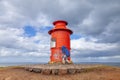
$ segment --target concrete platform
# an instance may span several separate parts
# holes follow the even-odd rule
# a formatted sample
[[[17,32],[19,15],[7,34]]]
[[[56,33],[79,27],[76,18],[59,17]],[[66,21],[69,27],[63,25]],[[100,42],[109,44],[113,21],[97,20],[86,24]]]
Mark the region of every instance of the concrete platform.
[[[23,66],[26,68],[24,69],[30,72],[41,73],[42,74],[51,75],[49,74],[57,75],[72,74],[78,73],[85,72],[89,69],[90,69],[102,66],[103,65],[90,65],[84,64],[86,65],[80,64],[39,64],[35,65],[29,65]]]

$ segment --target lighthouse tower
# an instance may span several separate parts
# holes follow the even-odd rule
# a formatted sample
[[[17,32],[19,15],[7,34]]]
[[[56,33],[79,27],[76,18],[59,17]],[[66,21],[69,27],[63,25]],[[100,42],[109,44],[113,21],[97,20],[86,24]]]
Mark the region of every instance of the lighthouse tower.
[[[68,49],[69,54],[71,49],[70,46],[70,35],[73,33],[72,30],[68,29],[67,26],[68,23],[67,22],[62,20],[58,20],[58,21],[53,22],[54,28],[47,32],[51,35],[50,49],[51,49],[50,63],[62,63],[63,58],[63,54],[64,54],[62,50],[62,46],[64,48],[65,47],[67,51]],[[67,58],[69,62],[71,62],[71,58],[69,55]]]

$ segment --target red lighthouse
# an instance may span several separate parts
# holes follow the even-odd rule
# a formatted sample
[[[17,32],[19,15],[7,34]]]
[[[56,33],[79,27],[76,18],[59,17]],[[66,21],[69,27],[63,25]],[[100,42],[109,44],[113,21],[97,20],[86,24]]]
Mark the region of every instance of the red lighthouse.
[[[62,20],[58,20],[58,21],[53,22],[54,28],[48,32],[51,36],[51,50],[50,63],[60,63],[58,62],[62,63],[62,59],[63,53],[61,48],[63,47],[61,46],[65,46],[68,51],[70,52],[70,48],[71,50],[70,45],[70,36],[73,32],[65,26],[68,24],[67,22]],[[71,56],[67,57],[68,61],[72,62],[71,61],[71,58],[70,57]]]

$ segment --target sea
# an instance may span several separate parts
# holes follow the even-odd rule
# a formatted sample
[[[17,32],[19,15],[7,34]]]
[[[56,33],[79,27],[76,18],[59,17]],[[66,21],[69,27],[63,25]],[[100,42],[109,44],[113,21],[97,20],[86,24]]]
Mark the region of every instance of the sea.
[[[48,64],[45,62],[4,62],[6,63],[0,62],[0,67],[4,67],[13,66],[17,66],[26,65],[39,64]],[[99,64],[111,66],[118,67],[120,67],[120,62],[74,62],[74,64]]]

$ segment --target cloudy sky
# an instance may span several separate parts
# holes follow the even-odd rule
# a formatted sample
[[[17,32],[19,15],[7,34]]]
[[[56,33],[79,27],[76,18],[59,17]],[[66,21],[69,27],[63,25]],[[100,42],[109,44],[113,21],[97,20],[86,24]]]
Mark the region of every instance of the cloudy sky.
[[[51,0],[0,0],[0,62],[46,62],[46,64],[49,60],[50,52],[50,36],[48,35],[48,31],[53,28],[53,26],[52,22],[56,20],[65,20],[69,23],[68,27],[73,30],[74,33],[71,36],[71,55],[73,62],[109,62],[120,62],[120,0]]]

